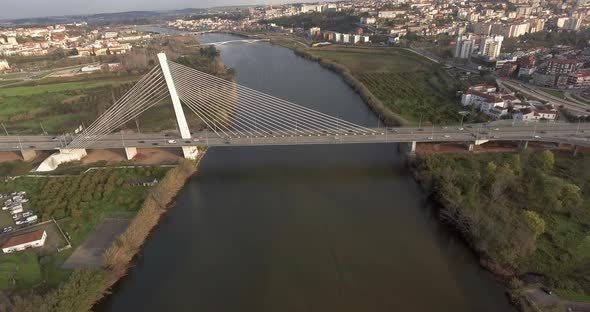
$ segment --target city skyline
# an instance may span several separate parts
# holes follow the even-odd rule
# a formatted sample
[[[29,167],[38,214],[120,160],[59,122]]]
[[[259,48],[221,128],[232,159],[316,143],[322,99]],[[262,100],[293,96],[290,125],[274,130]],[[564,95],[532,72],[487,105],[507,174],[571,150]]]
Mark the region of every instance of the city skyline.
[[[56,0],[49,2],[42,0],[28,0],[26,1],[5,3],[3,11],[0,15],[0,19],[8,19],[31,18],[73,15],[87,15],[105,13],[112,13],[132,11],[147,11],[170,10],[177,10],[189,8],[206,8],[218,6],[269,4],[281,4],[297,2],[292,0],[171,0],[164,2],[157,0],[128,0],[123,2],[116,0],[90,0],[86,2],[78,2],[70,0]]]

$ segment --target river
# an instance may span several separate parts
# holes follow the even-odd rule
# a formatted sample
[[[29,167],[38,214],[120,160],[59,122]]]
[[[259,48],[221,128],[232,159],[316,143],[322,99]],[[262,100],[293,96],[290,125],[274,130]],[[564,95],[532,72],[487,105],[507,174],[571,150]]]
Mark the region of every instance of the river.
[[[431,202],[404,168],[403,159],[393,144],[357,145],[248,147],[211,148],[200,164],[198,174],[189,181],[179,195],[176,205],[166,214],[145,245],[130,273],[117,284],[112,294],[96,307],[96,311],[192,311],[205,312],[351,311],[515,311],[506,298],[502,287],[490,274],[479,267],[475,256],[455,234],[439,222]],[[338,75],[293,54],[290,50],[267,43],[241,44],[234,43],[220,48],[225,64],[237,70],[236,80],[241,84],[366,126],[377,126],[377,120],[354,91],[346,85]],[[203,42],[225,41],[240,38],[223,34],[202,35]]]

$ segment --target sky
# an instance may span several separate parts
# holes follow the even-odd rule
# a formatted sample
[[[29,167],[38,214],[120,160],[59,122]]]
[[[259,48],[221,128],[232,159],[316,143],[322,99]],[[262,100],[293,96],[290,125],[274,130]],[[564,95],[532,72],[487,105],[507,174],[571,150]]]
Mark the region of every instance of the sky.
[[[4,2],[0,11],[0,18],[5,19],[36,17],[103,13],[146,10],[168,10],[190,8],[202,8],[216,6],[253,4],[279,4],[295,1],[283,0],[164,0],[166,1],[158,0],[1,0],[0,2]]]

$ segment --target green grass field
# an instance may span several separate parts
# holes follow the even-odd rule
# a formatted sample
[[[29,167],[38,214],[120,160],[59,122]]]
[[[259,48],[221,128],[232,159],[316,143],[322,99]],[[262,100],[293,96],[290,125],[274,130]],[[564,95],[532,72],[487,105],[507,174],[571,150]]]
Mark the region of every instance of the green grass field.
[[[559,90],[552,89],[546,88],[540,88],[544,91],[543,92],[547,93],[551,95],[559,98],[562,99],[564,98],[564,92]]]
[[[345,66],[350,69],[354,76],[362,83],[390,110],[412,123],[429,122],[438,124],[442,123],[457,122],[460,118],[457,113],[460,108],[455,93],[460,87],[459,82],[450,76],[437,64],[423,57],[403,49],[379,49],[357,48],[328,47],[317,49],[307,49],[309,53],[322,58]]]
[[[5,227],[8,226],[13,226],[15,223],[13,219],[12,220],[12,215],[7,211],[0,211],[0,229]]]
[[[35,253],[31,251],[26,251],[10,254],[5,254],[0,257],[0,289],[25,288],[31,287],[40,283],[42,279],[41,268]]]
[[[41,124],[48,133],[55,133],[71,132],[82,123],[89,124],[98,116],[98,112],[111,103],[113,98],[119,98],[137,78],[137,76],[112,76],[98,75],[94,76],[74,77],[66,79],[57,79],[53,78],[30,82],[25,82],[17,85],[4,88],[0,88],[0,122],[3,122],[11,133],[32,134],[42,133]]]
[[[38,85],[26,86],[20,86],[8,88],[0,88],[0,97],[27,96],[43,93],[61,93],[69,91],[92,89],[109,85],[116,85],[136,80],[136,77],[114,77],[110,79],[102,79],[94,81],[93,80],[87,81],[69,82],[45,84],[41,81]]]

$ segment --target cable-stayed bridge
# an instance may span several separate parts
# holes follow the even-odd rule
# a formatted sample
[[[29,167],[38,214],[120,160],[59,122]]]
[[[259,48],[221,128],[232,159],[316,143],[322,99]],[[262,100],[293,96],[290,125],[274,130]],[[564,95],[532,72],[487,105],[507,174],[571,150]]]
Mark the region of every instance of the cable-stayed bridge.
[[[583,124],[510,126],[484,130],[481,125],[461,127],[423,129],[413,128],[373,128],[360,125],[266,94],[238,84],[167,60],[166,55],[162,53],[158,55],[159,64],[146,74],[143,78],[79,135],[70,137],[40,136],[19,137],[9,136],[0,138],[0,150],[20,150],[25,158],[38,150],[59,149],[39,167],[39,171],[53,170],[61,163],[80,159],[86,155],[86,149],[124,148],[129,159],[134,157],[138,148],[155,147],[182,148],[185,158],[196,158],[199,146],[293,145],[304,144],[334,144],[408,142],[413,152],[416,142],[466,142],[469,147],[495,140],[526,141],[532,140],[590,146],[590,140],[586,137],[590,131],[590,126]],[[174,109],[179,136],[171,137],[156,133],[126,134],[116,132],[143,113],[159,104],[170,103]],[[190,131],[185,114],[185,107],[201,121],[205,130]]]

